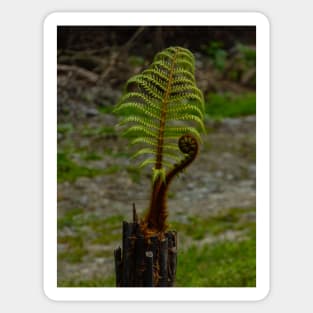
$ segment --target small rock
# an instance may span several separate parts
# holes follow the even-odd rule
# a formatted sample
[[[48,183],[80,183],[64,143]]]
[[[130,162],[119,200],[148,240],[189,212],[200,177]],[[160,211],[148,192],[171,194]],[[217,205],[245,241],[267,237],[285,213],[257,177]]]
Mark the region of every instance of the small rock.
[[[86,117],[93,117],[98,115],[99,113],[97,109],[93,108],[87,108],[85,112]]]
[[[76,180],[75,184],[75,188],[76,187],[79,189],[85,189],[90,183],[90,179],[86,177],[80,177]]]
[[[175,216],[175,221],[180,223],[183,224],[187,224],[189,223],[188,216],[184,215],[180,215],[182,214]]]
[[[256,175],[256,165],[255,164],[251,164],[250,166],[249,164],[249,172],[250,176],[255,177]]]
[[[57,140],[62,140],[64,137],[65,136],[61,133],[57,133]]]
[[[84,276],[89,274],[90,273],[90,269],[88,268],[82,268],[80,271],[81,275]]]
[[[234,176],[231,174],[227,174],[226,179],[229,180],[233,180]]]
[[[98,264],[104,264],[105,262],[105,258],[97,257],[99,258],[95,258],[95,263]]]
[[[87,195],[83,195],[80,199],[79,201],[83,206],[87,205],[88,201],[89,200]]]
[[[245,213],[242,217],[242,218],[244,221],[248,221],[255,222],[256,220],[256,212],[249,212]]]
[[[191,182],[187,184],[187,189],[192,190],[195,188],[195,183]]]
[[[223,177],[223,172],[221,171],[216,171],[215,174],[215,176],[219,178]]]
[[[67,244],[59,244],[58,242],[57,247],[58,253],[65,252],[68,248]]]

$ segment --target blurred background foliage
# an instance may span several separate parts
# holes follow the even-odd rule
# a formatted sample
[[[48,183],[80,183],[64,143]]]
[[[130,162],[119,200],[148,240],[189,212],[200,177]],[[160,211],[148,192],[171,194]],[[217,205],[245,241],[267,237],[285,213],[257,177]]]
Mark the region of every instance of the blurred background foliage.
[[[178,244],[179,250],[176,286],[187,287],[211,286],[216,287],[255,286],[256,279],[255,200],[255,176],[256,144],[255,140],[256,88],[256,40],[254,27],[94,27],[58,27],[58,168],[58,286],[114,286],[113,249],[121,244],[121,224],[123,220],[131,220],[131,203],[135,202],[140,215],[146,209],[149,200],[151,175],[148,169],[139,171],[135,161],[129,159],[134,147],[129,147],[126,139],[121,137],[116,124],[119,118],[112,113],[127,79],[146,68],[151,62],[155,54],[166,47],[179,45],[189,49],[194,53],[196,61],[196,80],[205,97],[206,112],[205,123],[208,133],[204,138],[199,157],[190,168],[171,186],[169,194],[169,207],[171,228],[178,230]]]

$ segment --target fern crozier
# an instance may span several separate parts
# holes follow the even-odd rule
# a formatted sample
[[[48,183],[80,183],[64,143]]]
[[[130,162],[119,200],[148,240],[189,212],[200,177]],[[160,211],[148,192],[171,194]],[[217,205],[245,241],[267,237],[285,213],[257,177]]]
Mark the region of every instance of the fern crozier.
[[[143,228],[148,232],[163,232],[166,227],[167,210],[166,205],[166,192],[172,179],[176,175],[192,162],[198,153],[198,143],[201,139],[200,132],[205,130],[203,121],[204,113],[204,104],[202,92],[196,85],[194,74],[195,68],[194,55],[188,50],[181,47],[169,47],[156,55],[151,66],[140,74],[133,76],[127,81],[125,90],[115,111],[123,115],[119,125],[129,125],[123,134],[131,138],[131,144],[135,145],[140,144],[141,148],[134,154],[133,158],[147,157],[140,162],[139,167],[152,165],[152,192],[149,210],[142,222]]]

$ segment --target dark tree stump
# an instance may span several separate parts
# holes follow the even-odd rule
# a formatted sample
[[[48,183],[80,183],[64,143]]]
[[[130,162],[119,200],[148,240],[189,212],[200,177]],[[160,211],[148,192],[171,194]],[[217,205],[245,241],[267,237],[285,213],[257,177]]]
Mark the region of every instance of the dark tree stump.
[[[144,237],[140,229],[136,213],[134,208],[133,223],[123,222],[123,231],[122,250],[120,247],[114,250],[115,265],[116,283],[116,287],[173,287],[176,275],[177,253],[177,235],[175,231],[169,231],[165,233],[159,234],[149,237]]]

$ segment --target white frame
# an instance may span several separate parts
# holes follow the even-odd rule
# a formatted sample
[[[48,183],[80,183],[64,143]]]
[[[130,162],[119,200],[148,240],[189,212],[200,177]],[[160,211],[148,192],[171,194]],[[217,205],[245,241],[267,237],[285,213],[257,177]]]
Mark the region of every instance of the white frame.
[[[57,12],[47,16],[44,22],[44,222],[44,292],[50,299],[57,300],[143,301],[163,300],[168,301],[207,301],[260,300],[268,295],[270,288],[270,184],[270,159],[269,155],[270,141],[269,137],[270,129],[269,59],[270,55],[269,44],[270,40],[269,29],[269,21],[263,14],[254,12],[150,12],[62,13]],[[150,288],[115,288],[103,287],[77,288],[57,287],[57,231],[56,227],[57,219],[57,108],[57,27],[62,25],[87,25],[98,26],[122,25],[126,26],[137,25],[177,25],[186,26],[190,25],[217,26],[256,26],[257,34],[257,89],[257,122],[256,127],[257,149],[256,176],[257,208],[256,218],[257,224],[257,256],[256,287],[239,287],[213,288],[209,287],[185,288],[153,288],[153,293]]]

